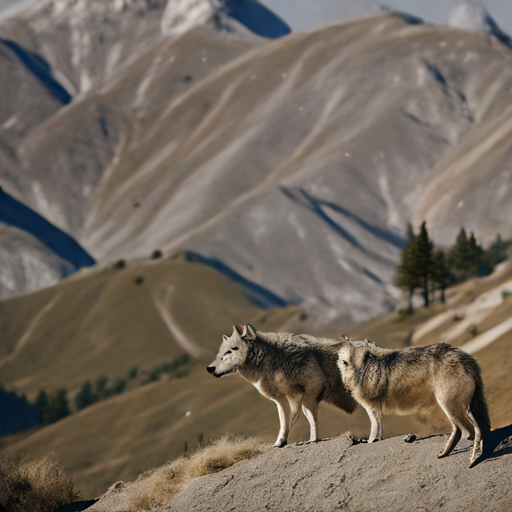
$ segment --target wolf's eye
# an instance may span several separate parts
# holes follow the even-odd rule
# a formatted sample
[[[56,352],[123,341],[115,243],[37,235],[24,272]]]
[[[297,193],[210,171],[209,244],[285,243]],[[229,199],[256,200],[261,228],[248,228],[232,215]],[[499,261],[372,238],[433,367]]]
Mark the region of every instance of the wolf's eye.
[[[227,355],[231,354],[231,351],[229,350],[224,354]]]
[[[237,351],[238,349],[238,347],[232,347],[232,349],[230,350]]]

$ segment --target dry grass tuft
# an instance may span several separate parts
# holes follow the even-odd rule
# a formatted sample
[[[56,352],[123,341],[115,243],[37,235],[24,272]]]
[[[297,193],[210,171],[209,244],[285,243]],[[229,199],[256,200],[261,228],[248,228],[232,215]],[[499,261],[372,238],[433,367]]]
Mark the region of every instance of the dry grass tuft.
[[[17,512],[52,512],[60,506],[81,499],[81,493],[74,478],[65,471],[61,464],[50,457],[39,460],[33,460],[25,455],[11,453],[0,460],[0,511]]]
[[[168,505],[175,496],[185,489],[194,478],[218,472],[230,467],[238,462],[258,456],[270,448],[253,438],[246,439],[235,437],[223,437],[189,454],[184,454],[162,466],[140,476],[134,483],[126,485],[117,484],[110,489],[108,494],[93,507],[93,511],[136,511],[147,510]]]

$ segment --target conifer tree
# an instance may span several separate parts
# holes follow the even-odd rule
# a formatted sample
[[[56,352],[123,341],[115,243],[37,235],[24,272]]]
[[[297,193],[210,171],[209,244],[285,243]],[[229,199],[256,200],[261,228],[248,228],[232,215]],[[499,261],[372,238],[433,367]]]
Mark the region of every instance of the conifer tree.
[[[34,403],[34,405],[42,421],[44,422],[46,416],[48,405],[48,397],[45,390],[41,389]]]
[[[80,391],[77,394],[75,398],[75,404],[78,410],[81,410],[95,403],[98,399],[97,395],[93,391],[90,381],[87,381],[82,384]]]
[[[493,268],[500,263],[507,259],[507,250],[508,244],[502,240],[501,236],[502,235],[498,234],[495,241],[490,247],[487,252],[487,256],[491,265]]]
[[[46,417],[44,419],[44,424],[50,424],[55,422],[69,415],[70,413],[68,405],[67,393],[66,389],[62,388],[54,392],[50,397],[48,405]]]
[[[453,283],[454,280],[453,275],[448,265],[447,259],[445,254],[442,250],[438,250],[434,257],[433,264],[432,279],[434,284],[441,292],[441,302],[445,304],[445,291],[448,286]]]
[[[469,241],[464,227],[462,226],[455,243],[451,248],[449,254],[449,261],[456,273],[459,280],[463,280],[468,278],[470,273],[470,250]]]
[[[477,243],[475,236],[472,231],[468,241],[469,247],[469,253],[468,257],[469,261],[469,275],[474,276],[478,275],[482,264],[484,255],[484,251],[482,247]]]
[[[424,303],[425,307],[429,307],[429,281],[432,273],[433,257],[433,244],[430,240],[426,226],[426,222],[423,222],[419,233],[411,246],[412,252],[413,265],[415,269],[415,272],[419,278],[423,289]]]
[[[421,286],[421,282],[414,265],[414,259],[413,248],[415,240],[413,238],[410,243],[405,247],[401,254],[401,262],[395,270],[395,286],[406,289],[409,293],[409,302],[408,311],[411,315],[414,311],[412,301],[415,289]]]

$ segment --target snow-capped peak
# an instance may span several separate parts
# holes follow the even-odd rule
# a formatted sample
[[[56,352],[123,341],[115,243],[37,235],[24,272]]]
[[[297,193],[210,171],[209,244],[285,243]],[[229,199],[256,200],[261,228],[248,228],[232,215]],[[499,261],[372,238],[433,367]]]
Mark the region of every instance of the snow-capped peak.
[[[166,35],[177,35],[185,32],[195,26],[208,24],[216,15],[222,12],[222,6],[219,0],[169,0],[162,16],[161,25],[162,32]]]
[[[475,0],[463,0],[452,9],[449,20],[449,25],[454,28],[474,32],[484,32],[493,35],[506,44],[512,47],[512,40],[507,34],[503,32],[487,9],[481,4]]]

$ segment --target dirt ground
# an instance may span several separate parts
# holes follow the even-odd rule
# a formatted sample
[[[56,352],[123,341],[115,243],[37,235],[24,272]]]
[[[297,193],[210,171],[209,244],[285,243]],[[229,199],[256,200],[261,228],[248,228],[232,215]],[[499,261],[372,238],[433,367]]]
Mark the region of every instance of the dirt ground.
[[[348,434],[314,444],[293,445],[280,449],[274,449],[252,460],[242,462],[222,472],[196,479],[165,508],[155,509],[161,512],[208,511],[308,511],[315,512],[341,510],[362,512],[367,511],[512,511],[512,449],[509,445],[494,453],[494,457],[469,470],[471,441],[462,440],[455,452],[447,458],[438,459],[437,454],[445,444],[447,436],[440,435],[421,438],[412,443],[404,442],[405,436],[399,436],[372,444],[353,444]],[[119,491],[105,497],[96,505],[107,510]]]

